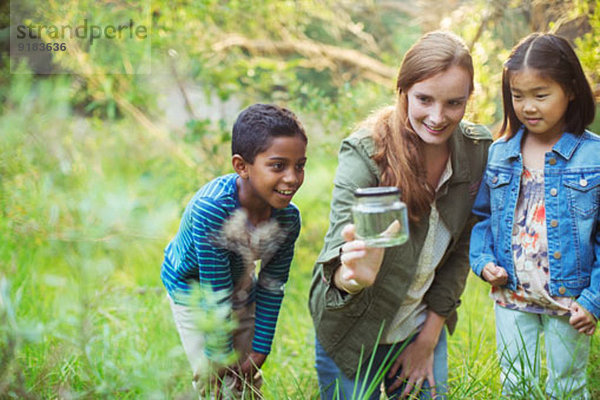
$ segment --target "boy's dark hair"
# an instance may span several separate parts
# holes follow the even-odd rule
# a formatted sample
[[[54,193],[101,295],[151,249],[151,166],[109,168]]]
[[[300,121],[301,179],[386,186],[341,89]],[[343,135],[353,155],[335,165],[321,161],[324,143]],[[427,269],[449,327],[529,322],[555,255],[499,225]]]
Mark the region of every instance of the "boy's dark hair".
[[[285,108],[269,104],[255,104],[248,107],[240,113],[233,127],[232,134],[232,155],[238,154],[247,162],[252,164],[258,154],[266,150],[270,146],[272,138],[282,136],[292,136],[299,135],[307,144],[307,138],[303,126],[293,112]]]
[[[565,114],[566,131],[576,134],[581,134],[594,119],[595,111],[595,103],[593,93],[578,59],[572,47],[566,39],[553,34],[532,33],[519,42],[513,49],[504,66],[502,78],[502,91],[504,114],[503,124],[500,130],[500,134],[506,134],[507,137],[511,137],[517,132],[521,125],[513,107],[510,86],[511,74],[527,67],[537,70],[542,77],[553,80],[561,86],[565,93],[573,95]]]

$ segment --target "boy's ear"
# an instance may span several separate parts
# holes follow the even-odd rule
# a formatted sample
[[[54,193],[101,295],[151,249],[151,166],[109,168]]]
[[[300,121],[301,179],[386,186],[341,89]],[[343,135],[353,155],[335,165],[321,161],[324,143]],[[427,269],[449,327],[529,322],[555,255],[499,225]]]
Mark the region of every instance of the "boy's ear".
[[[232,165],[236,173],[243,179],[247,179],[248,177],[248,164],[241,155],[235,153],[232,157]]]

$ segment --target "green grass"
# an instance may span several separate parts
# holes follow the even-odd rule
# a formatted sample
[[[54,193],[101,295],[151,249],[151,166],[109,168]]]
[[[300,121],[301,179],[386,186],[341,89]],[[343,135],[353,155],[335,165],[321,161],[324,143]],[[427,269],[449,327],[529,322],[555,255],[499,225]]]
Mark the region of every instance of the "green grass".
[[[202,160],[212,160],[202,141],[190,143],[177,142],[183,151],[199,163],[191,168],[154,143],[139,126],[127,120],[111,122],[81,120],[62,111],[65,99],[45,97],[32,98],[35,89],[28,86],[23,89],[14,88],[0,121],[0,277],[0,398],[151,399],[192,399],[191,374],[177,335],[159,275],[163,249],[177,229],[180,214],[192,193],[216,174],[230,171],[223,155],[212,164]],[[328,225],[329,206],[338,142],[343,133],[329,136],[315,132],[311,136],[305,185],[295,199],[302,212],[303,224],[280,317],[273,350],[264,367],[263,393],[267,399],[312,399],[318,396],[314,359],[314,334],[307,306],[312,269]],[[448,339],[451,399],[494,399],[500,397],[499,369],[496,359],[493,309],[486,284],[470,275],[459,312],[458,330]],[[589,386],[593,398],[600,398],[600,351],[594,339],[589,367]],[[227,143],[217,144],[218,153],[228,153]]]

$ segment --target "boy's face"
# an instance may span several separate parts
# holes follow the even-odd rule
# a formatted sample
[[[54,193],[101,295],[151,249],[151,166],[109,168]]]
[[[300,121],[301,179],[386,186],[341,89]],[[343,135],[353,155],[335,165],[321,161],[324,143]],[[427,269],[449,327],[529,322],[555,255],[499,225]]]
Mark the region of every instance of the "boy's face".
[[[253,164],[246,163],[246,172],[241,190],[246,193],[240,193],[240,202],[246,200],[249,204],[241,204],[252,212],[253,207],[259,208],[268,206],[278,209],[284,208],[288,206],[296,192],[302,184],[304,179],[304,168],[306,161],[306,142],[298,135],[293,136],[281,136],[272,138],[270,146],[256,156]]]

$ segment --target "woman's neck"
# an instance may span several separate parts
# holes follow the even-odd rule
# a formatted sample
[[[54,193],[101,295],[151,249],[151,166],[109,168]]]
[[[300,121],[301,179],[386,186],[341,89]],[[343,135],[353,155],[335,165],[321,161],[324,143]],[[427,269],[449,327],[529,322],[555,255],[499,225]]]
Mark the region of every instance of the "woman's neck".
[[[441,145],[429,145],[425,144],[423,149],[424,151],[424,164],[427,176],[427,182],[430,187],[435,190],[446,166],[450,153],[449,145],[447,142]]]

